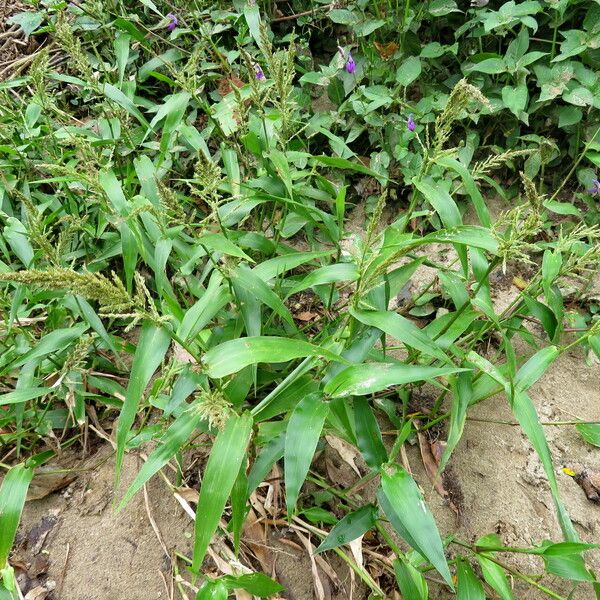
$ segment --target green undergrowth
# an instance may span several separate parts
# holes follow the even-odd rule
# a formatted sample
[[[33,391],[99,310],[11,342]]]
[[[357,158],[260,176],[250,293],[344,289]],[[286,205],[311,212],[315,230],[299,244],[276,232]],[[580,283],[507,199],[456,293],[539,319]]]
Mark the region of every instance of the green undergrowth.
[[[322,540],[318,552],[338,552],[375,597],[427,598],[430,573],[461,599],[514,598],[510,580],[517,578],[549,598],[565,598],[536,573],[520,573],[497,553],[529,553],[542,558],[546,573],[568,580],[560,588],[600,593],[582,544],[559,494],[556,467],[529,391],[560,356],[578,345],[582,363],[600,355],[598,307],[587,293],[600,263],[598,216],[600,7],[596,2],[528,0],[459,8],[454,1],[315,3],[162,3],[42,2],[10,19],[41,44],[33,55],[16,60],[10,78],[0,84],[0,295],[2,354],[0,358],[0,438],[5,474],[0,492],[0,598],[18,598],[9,555],[34,469],[66,447],[80,448],[91,417],[114,425],[117,485],[125,454],[153,442],[147,460],[115,509],[119,510],[170,461],[183,482],[183,456],[200,441],[212,448],[200,476],[193,556],[188,567],[200,590],[197,599],[226,598],[238,587],[265,598],[283,589],[253,564],[248,571],[216,578],[204,576],[208,547],[226,522],[226,541],[237,554],[250,499],[278,461],[283,468],[287,517],[301,516]],[[461,438],[471,406],[502,394],[544,467],[563,539],[539,540],[530,548],[508,548],[492,533],[472,543],[452,535],[442,537],[414,479],[400,464],[401,447],[420,432],[444,425],[447,442],[437,468],[441,475]],[[358,449],[367,468],[362,479],[379,481],[373,505],[317,474],[313,460],[329,434]],[[394,554],[393,568],[377,580],[353,559],[345,544],[367,533]],[[494,280],[518,276],[511,304],[500,311],[494,303]],[[422,265],[435,269],[431,284],[407,296],[412,276]],[[436,393],[430,407],[415,411],[411,400],[425,384]],[[600,446],[600,425],[579,423],[585,441]],[[324,489],[316,506],[303,486],[307,478]],[[349,232],[349,215],[359,204],[366,220]],[[439,263],[432,249],[446,248],[451,260]],[[391,445],[384,445],[380,425],[394,431]],[[389,524],[407,545],[399,547],[386,528]]]

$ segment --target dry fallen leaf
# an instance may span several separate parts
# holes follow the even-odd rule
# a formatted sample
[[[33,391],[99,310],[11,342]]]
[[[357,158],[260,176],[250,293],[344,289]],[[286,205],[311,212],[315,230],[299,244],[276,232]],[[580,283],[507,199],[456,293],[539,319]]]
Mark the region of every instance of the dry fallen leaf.
[[[77,477],[76,475],[63,471],[51,466],[42,466],[37,469],[28,490],[27,497],[28,501],[41,499],[56,491],[64,488],[74,481]]]
[[[568,475],[574,478],[575,482],[582,488],[588,500],[596,503],[600,503],[600,473],[589,470],[579,465],[575,465],[571,468],[564,468],[563,471]]]
[[[359,452],[352,447],[349,443],[335,436],[327,435],[325,438],[328,444],[337,451],[340,456],[353,470],[360,478],[362,476],[354,461],[359,457]]]
[[[381,57],[385,60],[389,59],[399,48],[398,44],[392,41],[385,44],[382,44],[376,41],[375,40],[374,44],[377,51]]]

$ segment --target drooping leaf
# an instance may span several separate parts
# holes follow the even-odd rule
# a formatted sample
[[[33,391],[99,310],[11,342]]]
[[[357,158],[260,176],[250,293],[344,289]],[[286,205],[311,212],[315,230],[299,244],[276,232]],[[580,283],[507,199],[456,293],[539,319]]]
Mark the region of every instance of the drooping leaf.
[[[355,426],[357,444],[367,465],[374,469],[378,469],[382,463],[387,462],[388,458],[386,450],[383,444],[380,427],[366,398],[356,397],[353,404],[354,408]]]
[[[408,598],[416,600],[428,600],[429,596],[427,583],[421,572],[409,562],[403,558],[394,560],[393,564],[395,576],[403,598]]]
[[[475,574],[470,564],[467,560],[459,559],[457,563],[457,600],[485,600],[486,596],[483,587],[481,583]]]
[[[194,572],[198,571],[205,557],[208,547],[215,532],[236,479],[250,439],[253,421],[251,415],[245,412],[242,416],[232,415],[228,420],[223,430],[217,434],[203,476],[196,513],[195,532],[195,539],[192,566]]]
[[[452,580],[439,533],[434,519],[427,507],[416,483],[407,471],[395,465],[388,465],[383,470],[381,478],[381,487],[388,505],[382,507],[394,526],[397,521],[402,525],[398,533],[405,538],[407,542],[433,565],[449,586],[453,588]],[[392,514],[387,513],[391,510]]]
[[[363,323],[380,329],[392,337],[411,347],[416,349],[428,356],[440,359],[445,362],[449,362],[447,355],[429,338],[427,334],[420,329],[410,320],[392,311],[370,311],[354,309],[350,309],[350,313],[358,320]]]
[[[320,393],[313,393],[301,400],[293,411],[287,426],[286,433],[284,457],[284,472],[287,508],[289,519],[293,513],[301,487],[309,470],[329,408]]]
[[[440,368],[427,366],[383,363],[369,363],[347,367],[327,382],[324,389],[325,393],[332,397],[343,397],[353,395],[366,395],[380,391],[394,385],[400,385],[419,381],[428,380],[458,372],[465,369],[448,367]]]
[[[25,467],[22,463],[11,468],[4,477],[0,491],[0,571],[7,566],[7,562],[18,527],[27,494],[28,488],[33,476],[33,469]]]
[[[316,553],[320,553],[350,542],[358,538],[375,526],[378,513],[377,508],[370,504],[350,513],[341,519],[333,528],[316,550]]]
[[[135,420],[141,398],[152,376],[163,360],[170,343],[170,337],[166,329],[151,323],[145,323],[142,328],[133,360],[129,382],[124,402],[118,420],[116,438],[117,442],[116,471],[116,479],[119,480],[127,436]]]
[[[332,352],[304,341],[281,337],[255,336],[227,341],[209,350],[203,357],[203,363],[207,366],[208,374],[211,378],[221,378],[236,372],[249,365],[265,362],[270,363],[279,363],[309,356],[322,356],[330,360],[343,360]]]
[[[201,415],[202,414],[192,408],[180,415],[170,426],[163,435],[159,438],[157,447],[153,450],[143,465],[118,506],[118,510],[123,509],[136,492],[174,456],[179,451],[186,442],[200,421]]]

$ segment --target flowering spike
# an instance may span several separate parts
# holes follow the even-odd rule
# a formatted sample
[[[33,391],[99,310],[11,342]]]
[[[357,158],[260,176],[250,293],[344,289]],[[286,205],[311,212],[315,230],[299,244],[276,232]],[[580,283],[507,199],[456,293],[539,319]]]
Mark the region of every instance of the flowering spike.
[[[257,80],[264,80],[265,76],[263,71],[261,67],[257,62],[256,64],[254,64],[255,75]]]
[[[413,117],[413,116],[412,112],[408,117],[406,124],[409,131],[413,132],[416,128],[416,124]]]
[[[178,25],[178,19],[176,15],[172,13],[169,13],[166,15],[169,20],[169,22],[167,26],[168,31],[173,31]]]

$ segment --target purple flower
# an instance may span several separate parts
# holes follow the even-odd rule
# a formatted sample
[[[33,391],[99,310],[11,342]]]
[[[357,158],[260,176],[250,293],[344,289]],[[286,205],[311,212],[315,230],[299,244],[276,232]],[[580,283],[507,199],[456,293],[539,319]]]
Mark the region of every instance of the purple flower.
[[[257,62],[255,65],[254,63],[255,76],[257,80],[264,80],[265,76],[263,71],[261,67]]]
[[[169,22],[167,26],[168,31],[173,31],[178,25],[178,20],[175,14],[171,13],[169,13],[166,15],[169,20]]]
[[[413,132],[416,128],[416,124],[413,117],[413,116],[412,112],[408,117],[406,124],[409,131]]]
[[[593,187],[587,190],[588,193],[593,194],[600,193],[600,180],[594,179],[592,181]]]
[[[348,52],[348,56],[345,64],[345,68],[347,72],[351,74],[355,72],[356,68],[356,64],[350,52]]]

